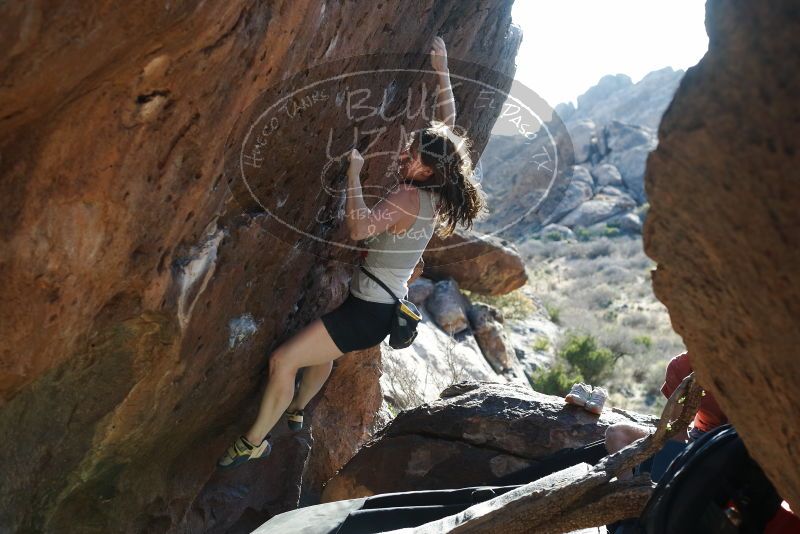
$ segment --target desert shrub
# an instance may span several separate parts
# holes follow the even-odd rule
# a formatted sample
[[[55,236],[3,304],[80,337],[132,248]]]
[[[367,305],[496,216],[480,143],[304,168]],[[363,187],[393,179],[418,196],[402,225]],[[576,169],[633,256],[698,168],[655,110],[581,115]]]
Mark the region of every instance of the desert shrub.
[[[642,335],[635,337],[633,341],[647,349],[651,348],[653,344],[652,338],[647,335]]]
[[[531,385],[535,391],[546,394],[552,395],[565,396],[570,390],[572,385],[577,382],[584,382],[583,377],[577,372],[567,368],[563,364],[558,364],[548,369],[541,369],[535,372],[529,379]]]
[[[611,248],[611,244],[606,240],[601,241],[593,242],[586,252],[586,257],[589,259],[593,259],[598,258],[602,256],[609,256],[612,252]]]
[[[556,324],[560,324],[560,309],[554,305],[550,303],[545,303],[544,305],[547,312],[549,316],[551,321]]]
[[[568,273],[570,277],[577,280],[590,277],[599,270],[598,266],[595,262],[580,258],[572,261],[568,267]]]
[[[604,309],[610,307],[616,296],[616,292],[612,290],[607,286],[603,285],[589,292],[588,300],[589,306],[594,309]]]
[[[507,294],[498,296],[484,295],[462,290],[472,302],[481,302],[499,309],[502,313],[504,318],[513,319],[523,319],[535,313],[536,307],[529,297],[524,294],[520,288]]]
[[[550,346],[550,343],[548,338],[544,336],[538,336],[535,340],[532,346],[535,351],[540,352],[544,352],[548,350]]]
[[[632,313],[626,316],[622,320],[622,324],[627,327],[636,328],[643,328],[649,324],[649,318],[645,313],[637,312],[636,313]]]
[[[574,333],[569,335],[558,355],[583,376],[588,382],[593,384],[598,383],[609,375],[615,361],[614,353],[607,348],[599,347],[595,337],[591,335]]]
[[[581,227],[577,227],[573,231],[578,241],[585,242],[591,240],[592,236],[591,232],[585,228]]]
[[[622,266],[614,264],[609,264],[602,267],[600,271],[597,275],[602,281],[608,284],[618,284],[630,281],[635,278],[635,274],[631,273]]]
[[[641,239],[629,237],[630,238],[618,240],[616,248],[618,254],[623,257],[629,258],[637,256],[644,256],[643,248]]]
[[[615,310],[607,310],[603,315],[602,317],[604,321],[612,323],[615,323],[618,317],[618,312]]]

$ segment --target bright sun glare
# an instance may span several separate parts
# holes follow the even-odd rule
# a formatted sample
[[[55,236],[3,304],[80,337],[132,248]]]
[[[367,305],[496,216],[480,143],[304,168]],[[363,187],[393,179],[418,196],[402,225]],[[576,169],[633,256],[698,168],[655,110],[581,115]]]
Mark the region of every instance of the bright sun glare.
[[[513,23],[523,28],[523,40],[517,58],[516,79],[542,97],[553,107],[562,102],[573,101],[605,75],[623,73],[636,82],[649,72],[668,66],[683,70],[696,64],[707,50],[708,42],[704,24],[705,1],[699,0],[516,0],[512,10]]]

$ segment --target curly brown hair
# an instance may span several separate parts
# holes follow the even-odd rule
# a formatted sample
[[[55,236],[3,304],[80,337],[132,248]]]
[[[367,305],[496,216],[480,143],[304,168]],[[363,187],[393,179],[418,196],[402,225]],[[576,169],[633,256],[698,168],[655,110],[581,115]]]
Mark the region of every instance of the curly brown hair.
[[[473,221],[488,211],[485,192],[474,180],[474,170],[469,150],[473,144],[462,127],[451,128],[443,122],[432,120],[430,126],[413,133],[409,137],[409,146],[414,147],[420,155],[422,162],[433,170],[433,175],[423,183],[414,183],[417,188],[433,191],[439,195],[439,202],[437,206],[437,218],[440,223],[437,233],[440,237],[447,237],[455,231],[457,223],[468,229],[472,228]]]

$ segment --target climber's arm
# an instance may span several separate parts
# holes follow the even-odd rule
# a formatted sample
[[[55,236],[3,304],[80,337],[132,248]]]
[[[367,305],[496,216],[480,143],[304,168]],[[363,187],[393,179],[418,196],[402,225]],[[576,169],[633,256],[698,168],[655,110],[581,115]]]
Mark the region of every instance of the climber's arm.
[[[439,89],[437,93],[436,100],[435,114],[437,118],[446,124],[451,128],[455,127],[456,113],[455,102],[450,81],[449,71],[447,61],[447,52],[443,38],[436,36],[433,41],[431,51],[431,63],[433,68],[437,73]]]
[[[381,233],[407,218],[412,211],[409,204],[414,201],[412,195],[416,192],[414,187],[402,185],[376,204],[372,210],[368,208],[363,199],[360,178],[360,171],[363,164],[363,159],[357,150],[352,150],[350,158],[350,166],[348,170],[348,184],[346,206],[346,221],[351,239],[356,242]]]

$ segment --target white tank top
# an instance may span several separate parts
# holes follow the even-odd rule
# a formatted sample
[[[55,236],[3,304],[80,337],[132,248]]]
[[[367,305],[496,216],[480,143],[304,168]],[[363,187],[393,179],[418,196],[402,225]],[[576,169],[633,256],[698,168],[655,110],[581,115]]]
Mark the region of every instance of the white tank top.
[[[438,200],[438,194],[419,188],[419,212],[412,226],[396,234],[387,231],[372,237],[365,241],[368,250],[363,266],[384,283],[399,298],[406,298],[408,291],[408,280],[413,272],[434,232],[436,223],[435,212],[435,205]],[[378,284],[358,269],[351,280],[350,290],[353,295],[366,301],[385,303],[394,303],[394,299]]]

